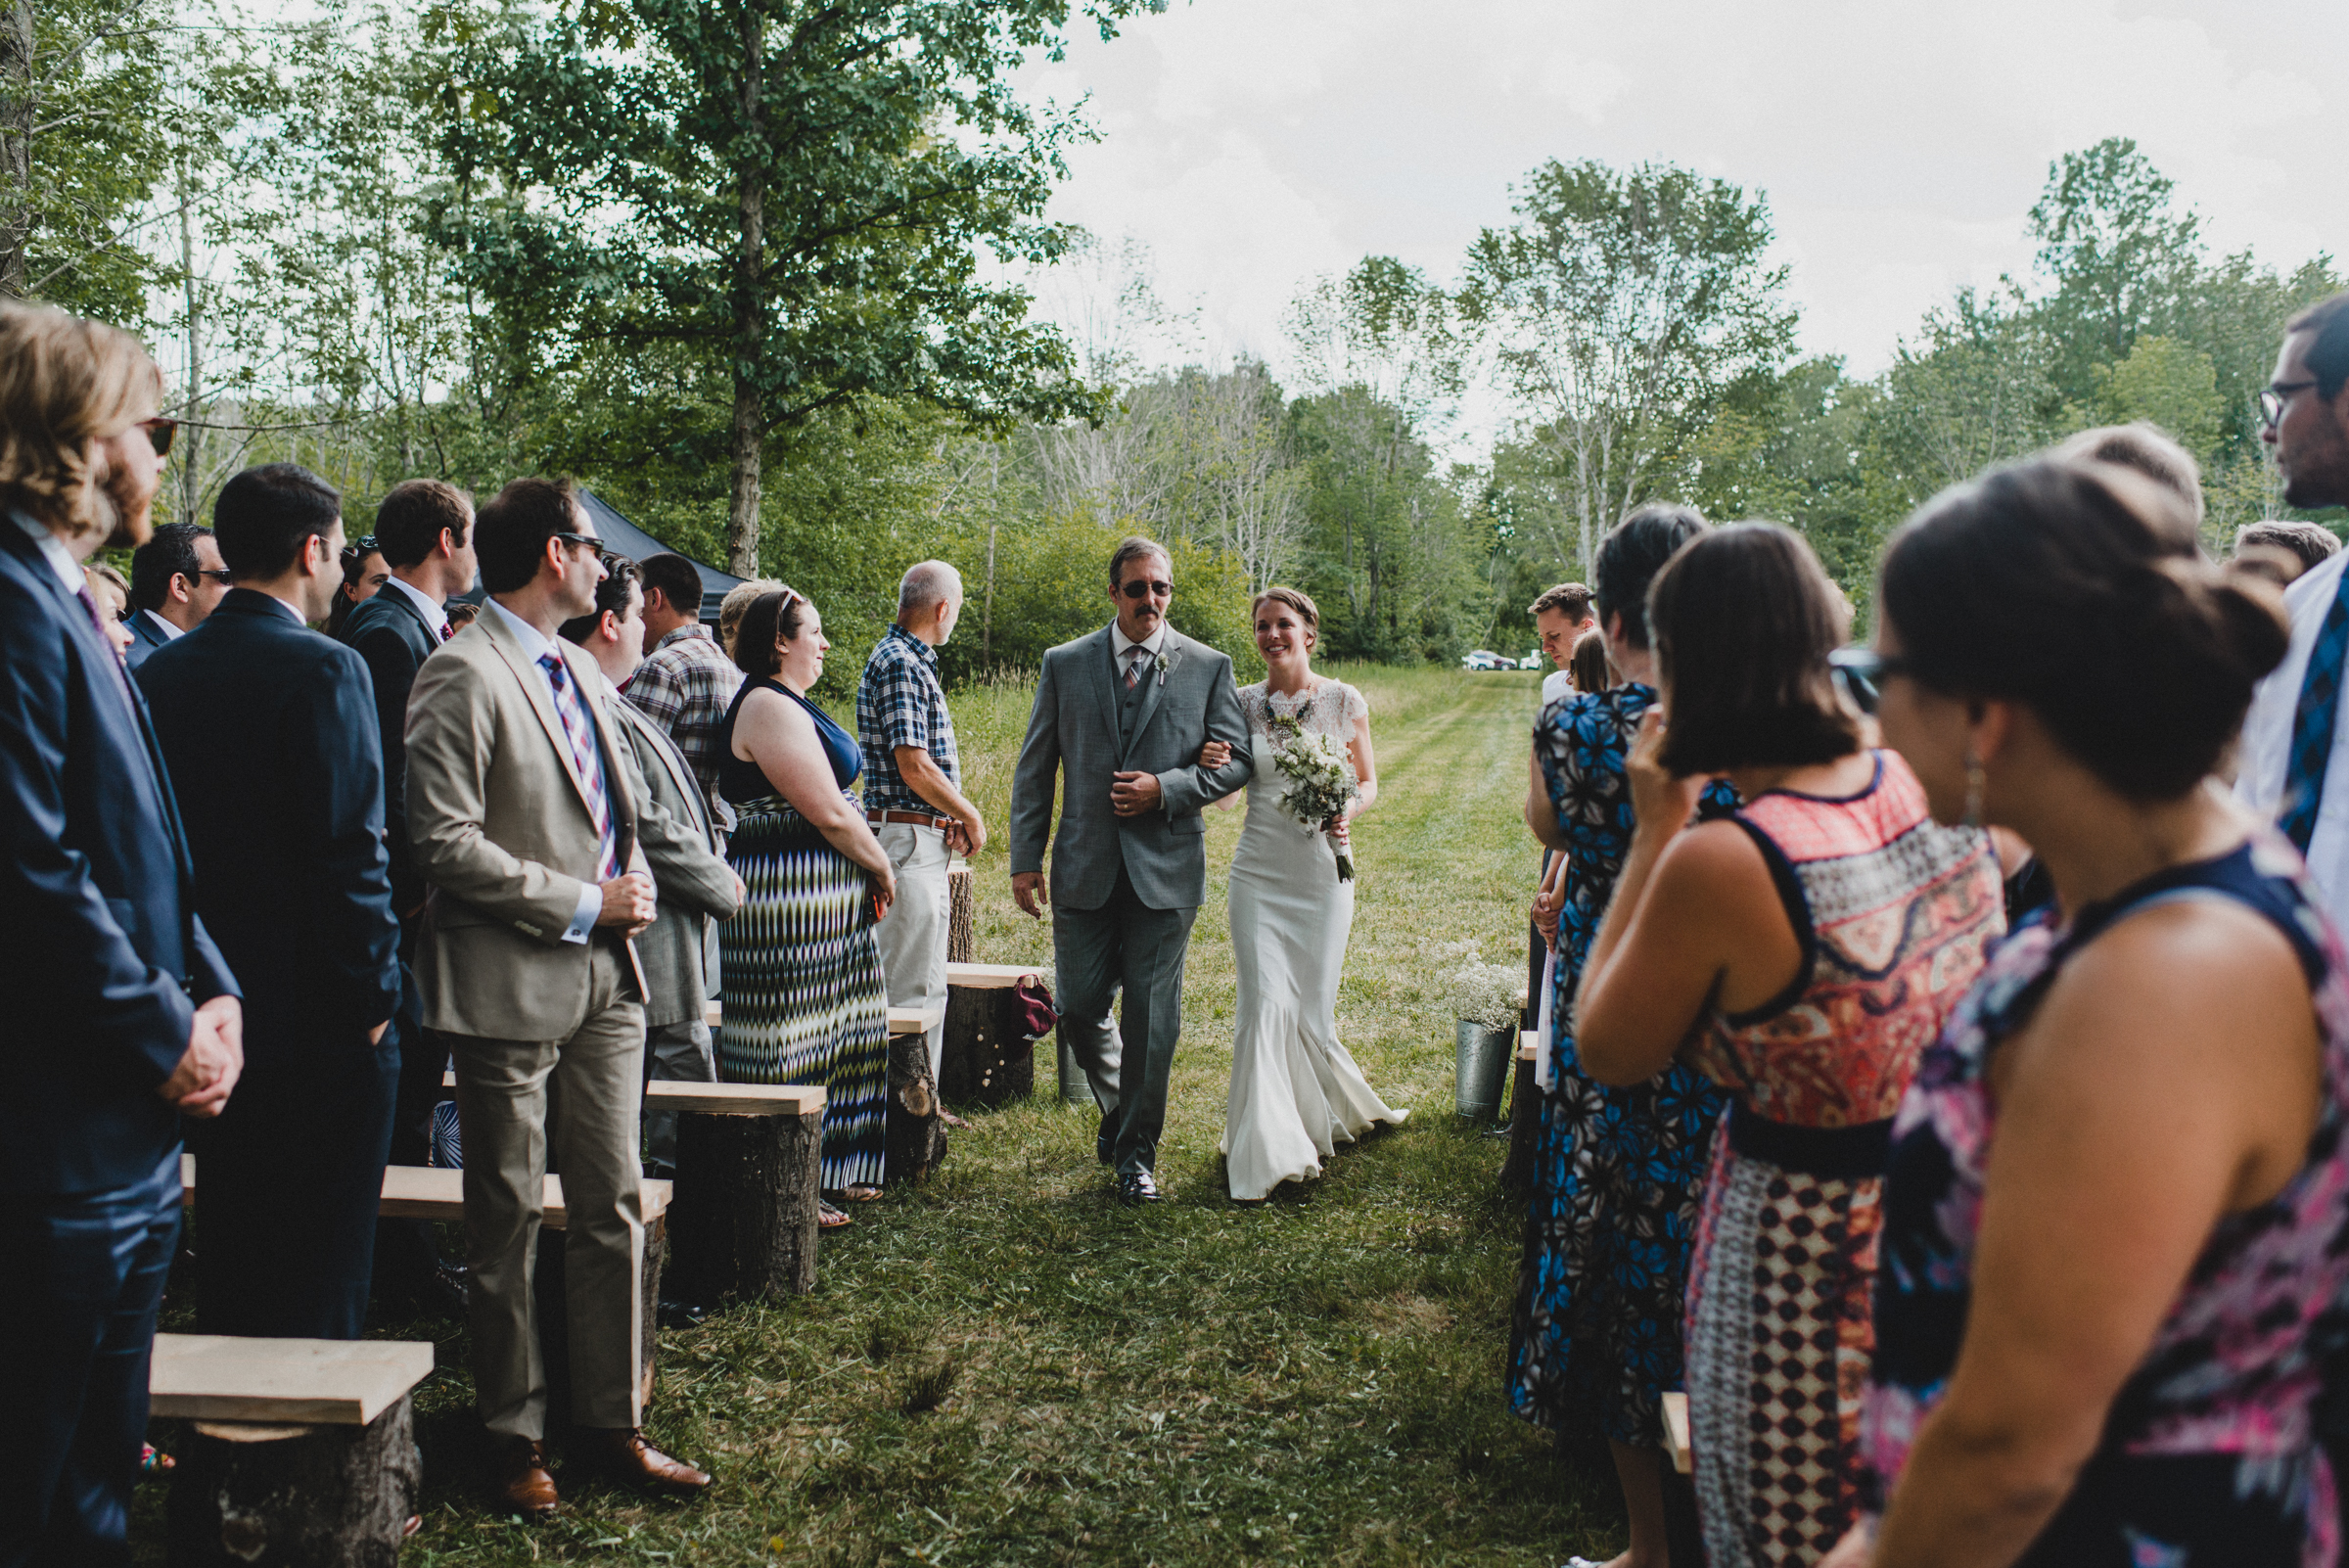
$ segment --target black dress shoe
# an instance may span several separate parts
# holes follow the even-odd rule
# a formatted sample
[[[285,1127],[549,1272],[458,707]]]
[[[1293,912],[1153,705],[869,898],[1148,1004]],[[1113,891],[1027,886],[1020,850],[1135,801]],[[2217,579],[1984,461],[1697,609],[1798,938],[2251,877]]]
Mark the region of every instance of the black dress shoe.
[[[657,1302],[657,1320],[660,1327],[666,1329],[688,1329],[698,1326],[707,1314],[707,1309],[701,1305],[674,1299],[663,1298]]]
[[[1118,1190],[1121,1201],[1128,1206],[1160,1202],[1165,1195],[1157,1185],[1151,1173],[1144,1171],[1123,1175],[1118,1179]]]
[[[1096,1154],[1098,1162],[1105,1166],[1112,1164],[1119,1129],[1116,1119],[1104,1116],[1096,1139]]]

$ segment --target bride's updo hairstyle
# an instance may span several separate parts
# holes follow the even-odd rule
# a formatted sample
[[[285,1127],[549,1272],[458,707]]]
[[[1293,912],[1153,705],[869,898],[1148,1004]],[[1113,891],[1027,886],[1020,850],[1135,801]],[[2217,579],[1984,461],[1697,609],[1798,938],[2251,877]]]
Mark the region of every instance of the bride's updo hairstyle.
[[[1309,651],[1317,645],[1319,615],[1315,602],[1300,589],[1275,584],[1260,592],[1252,602],[1250,616],[1252,628],[1257,615],[1267,603],[1277,603],[1293,611],[1311,633],[1307,646]]]
[[[1878,605],[1898,639],[1906,673],[1945,697],[2013,700],[2030,708],[2059,746],[2118,794],[2146,804],[2179,799],[2208,775],[2240,724],[2257,681],[2281,662],[2289,636],[2279,594],[2266,583],[2227,574],[2201,556],[2190,512],[2180,498],[2137,474],[2108,464],[2042,458],[2023,462],[1942,492],[1917,512],[1891,539],[1881,568]]]
[[[1676,775],[1714,773],[1744,766],[1792,766],[1827,762],[1851,754],[1861,746],[1858,716],[1840,698],[1827,659],[1848,634],[1849,609],[1804,538],[1774,522],[1745,522],[1708,530],[1679,550],[1657,575],[1648,594],[1647,619],[1668,709],[1661,761]]]

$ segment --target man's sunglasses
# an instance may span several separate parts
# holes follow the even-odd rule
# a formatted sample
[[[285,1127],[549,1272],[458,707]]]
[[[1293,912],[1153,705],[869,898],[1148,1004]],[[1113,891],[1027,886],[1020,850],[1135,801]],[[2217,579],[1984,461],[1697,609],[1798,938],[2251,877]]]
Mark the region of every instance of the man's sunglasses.
[[[1171,582],[1160,580],[1133,579],[1124,583],[1121,591],[1129,599],[1139,600],[1147,596],[1166,598],[1171,597],[1173,589]]]
[[[196,576],[211,579],[225,585],[234,582],[234,575],[226,569],[200,569],[195,573]]]
[[[138,422],[138,427],[146,433],[154,452],[158,457],[167,455],[173,443],[178,423],[176,419],[161,415]]]
[[[1883,682],[1889,677],[1913,673],[1909,662],[1897,656],[1887,655],[1869,647],[1859,646],[1835,649],[1827,656],[1830,669],[1854,704],[1865,714],[1873,715],[1879,709]]]
[[[557,532],[550,535],[553,539],[587,549],[600,561],[606,559],[611,553],[606,543],[596,536],[573,532]]]

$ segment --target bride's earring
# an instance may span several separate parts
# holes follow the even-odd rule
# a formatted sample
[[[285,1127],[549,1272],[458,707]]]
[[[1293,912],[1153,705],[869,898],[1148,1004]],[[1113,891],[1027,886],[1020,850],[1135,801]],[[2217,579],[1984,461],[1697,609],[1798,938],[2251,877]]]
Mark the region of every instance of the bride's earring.
[[[1962,825],[1971,828],[1981,828],[1986,780],[1985,770],[1979,756],[1969,747],[1965,757],[1966,794]]]

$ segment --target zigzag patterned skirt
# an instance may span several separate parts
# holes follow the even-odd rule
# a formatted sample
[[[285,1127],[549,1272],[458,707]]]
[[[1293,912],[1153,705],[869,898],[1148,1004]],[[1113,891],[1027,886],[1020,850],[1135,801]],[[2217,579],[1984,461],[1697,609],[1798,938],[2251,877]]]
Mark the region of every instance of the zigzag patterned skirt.
[[[729,860],[748,892],[738,912],[720,926],[723,1018],[716,1049],[721,1080],[738,1083],[822,1084],[828,1095],[822,1130],[822,1187],[829,1190],[883,1181],[888,1067],[887,992],[873,931],[865,874],[778,796],[737,806],[738,824],[729,846]]]

